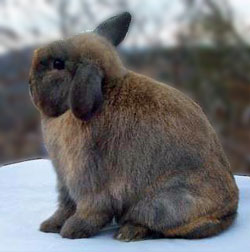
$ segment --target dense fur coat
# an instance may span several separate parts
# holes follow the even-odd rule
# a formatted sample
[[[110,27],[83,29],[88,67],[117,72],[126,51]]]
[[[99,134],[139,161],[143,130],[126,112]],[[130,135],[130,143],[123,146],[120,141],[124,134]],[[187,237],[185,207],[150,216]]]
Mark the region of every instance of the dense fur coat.
[[[201,238],[216,234],[229,226],[236,215],[238,200],[238,191],[227,160],[216,134],[199,106],[189,98],[174,88],[128,70],[122,64],[114,49],[125,37],[131,17],[127,12],[103,22],[94,32],[81,34],[63,41],[58,41],[36,51],[34,57],[30,77],[30,87],[33,101],[41,113],[42,127],[46,145],[58,176],[59,206],[55,214],[41,225],[41,230],[45,232],[59,232],[63,237],[72,238],[88,237],[94,235],[114,217],[121,226],[115,236],[118,239],[127,241],[141,239],[150,236]]]

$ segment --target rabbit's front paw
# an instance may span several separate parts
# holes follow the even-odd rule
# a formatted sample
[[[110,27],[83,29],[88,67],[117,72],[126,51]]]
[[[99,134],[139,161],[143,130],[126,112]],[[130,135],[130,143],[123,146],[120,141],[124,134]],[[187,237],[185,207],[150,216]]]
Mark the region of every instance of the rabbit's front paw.
[[[40,231],[48,233],[60,233],[60,231],[63,225],[68,218],[73,214],[74,214],[74,208],[58,208],[54,214],[48,219],[43,222],[40,226]]]
[[[40,227],[40,231],[48,233],[60,233],[61,228],[64,222],[62,222],[55,218],[52,217],[48,219],[41,223]]]
[[[127,241],[125,242],[141,240],[148,236],[150,232],[150,230],[144,227],[130,224],[127,223],[118,230],[114,237],[116,239],[122,241]]]
[[[90,225],[89,225],[82,219],[76,216],[72,216],[66,221],[61,230],[60,235],[64,238],[74,239],[81,238],[87,238],[92,235],[93,231]]]

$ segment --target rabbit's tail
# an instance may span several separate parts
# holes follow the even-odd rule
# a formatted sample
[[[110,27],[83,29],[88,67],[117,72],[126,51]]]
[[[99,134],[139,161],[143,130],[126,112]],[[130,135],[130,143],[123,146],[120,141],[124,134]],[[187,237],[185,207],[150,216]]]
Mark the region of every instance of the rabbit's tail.
[[[219,218],[209,217],[201,217],[189,223],[172,229],[168,229],[165,231],[163,233],[165,237],[178,237],[190,239],[196,239],[203,238],[215,235],[221,232],[229,227],[233,222],[237,214],[237,212],[235,212]]]

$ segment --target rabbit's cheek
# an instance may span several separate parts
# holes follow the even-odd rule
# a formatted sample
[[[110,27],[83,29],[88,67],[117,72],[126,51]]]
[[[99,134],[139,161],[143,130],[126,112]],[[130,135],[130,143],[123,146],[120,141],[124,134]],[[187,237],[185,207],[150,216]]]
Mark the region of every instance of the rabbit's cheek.
[[[49,89],[51,90],[47,90],[47,92],[43,92],[43,93],[40,98],[40,102],[41,108],[45,114],[46,114],[53,117],[58,116],[64,113],[68,108],[67,101],[66,103],[67,97],[67,93],[65,92],[58,92],[58,94],[56,89]]]
[[[53,78],[52,76],[48,76],[48,77],[43,79],[42,83],[37,87],[37,92],[33,92],[37,94],[36,96],[34,93],[34,101],[42,111],[42,112],[48,116],[55,117],[56,117],[62,114],[68,110],[68,103],[67,105],[68,98],[68,94],[69,88],[67,75],[64,79],[60,76],[57,76],[57,78]]]

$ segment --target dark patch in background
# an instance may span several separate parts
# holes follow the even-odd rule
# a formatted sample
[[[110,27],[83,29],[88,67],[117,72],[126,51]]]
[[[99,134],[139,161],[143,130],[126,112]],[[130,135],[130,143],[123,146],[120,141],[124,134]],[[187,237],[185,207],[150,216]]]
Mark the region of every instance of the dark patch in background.
[[[143,49],[136,47],[120,50],[125,65],[138,72],[172,85],[188,94],[201,106],[219,135],[231,163],[234,173],[243,174],[250,174],[250,49],[248,44],[244,42],[232,25],[232,18],[229,11],[226,15],[217,5],[215,0],[202,0],[205,7],[210,9],[207,15],[197,8],[197,14],[190,18],[190,14],[197,1],[184,1],[186,8],[183,18],[189,18],[189,29],[179,33],[178,46],[166,48],[151,43],[149,38],[148,43],[149,47]],[[30,101],[28,90],[28,72],[30,67],[33,50],[37,45],[14,51],[10,50],[0,56],[0,164],[10,163],[37,157],[43,157],[47,156],[41,137],[39,115]],[[61,1],[61,25],[62,37],[68,35],[70,29],[74,24],[67,24],[66,20],[73,20],[64,11],[67,6],[67,1]],[[202,46],[198,43],[197,34],[199,39],[208,34],[212,34],[211,39],[213,46],[207,47]],[[88,8],[92,5],[86,5],[89,1],[82,1],[85,13],[92,21],[95,16]],[[121,5],[118,0],[112,12],[117,13],[121,10],[127,9],[126,0]],[[139,31],[143,33],[143,22],[132,23]],[[194,29],[195,24],[203,29],[201,34]],[[0,35],[4,35],[6,31],[0,26]],[[151,39],[157,35],[153,33]],[[13,30],[11,34],[14,41]]]

